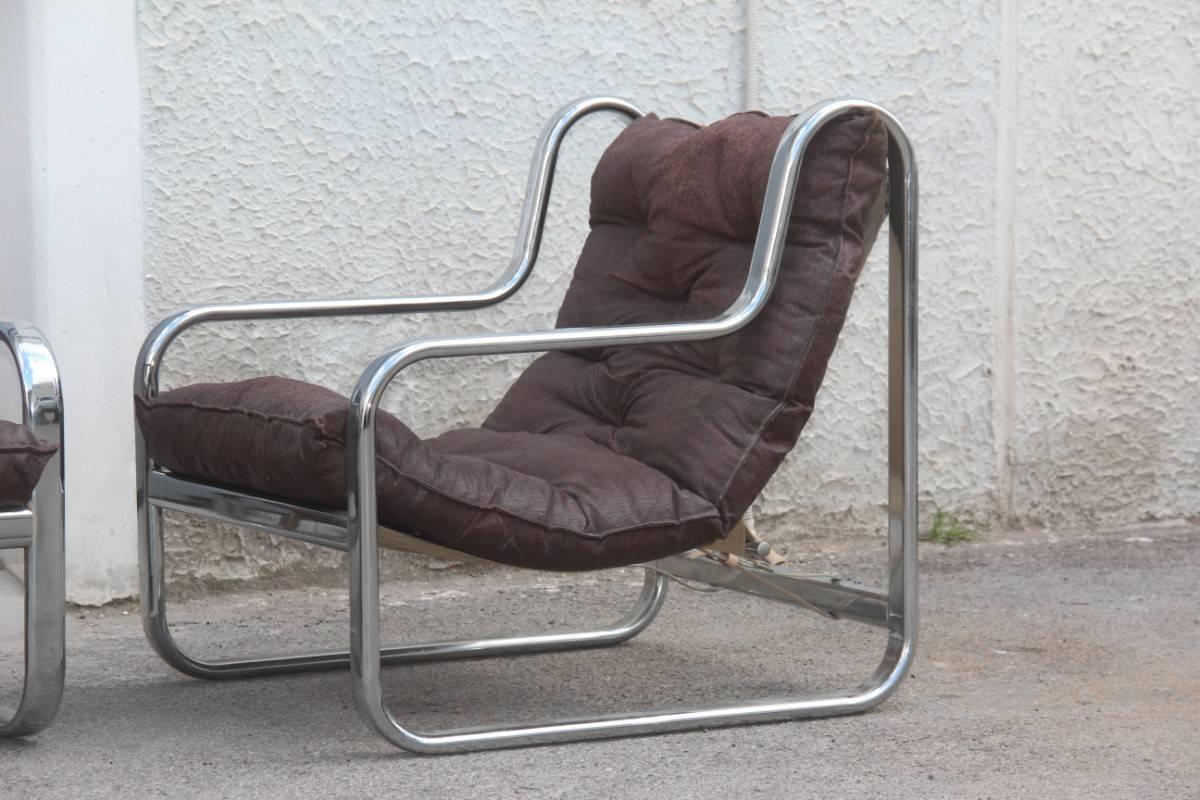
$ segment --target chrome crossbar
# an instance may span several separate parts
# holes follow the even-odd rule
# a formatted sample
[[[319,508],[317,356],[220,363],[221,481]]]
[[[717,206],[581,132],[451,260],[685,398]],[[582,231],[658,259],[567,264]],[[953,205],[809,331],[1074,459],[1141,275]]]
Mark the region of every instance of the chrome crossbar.
[[[343,551],[348,551],[346,512],[317,509],[219,486],[182,479],[155,469],[149,475],[147,483],[147,500],[154,507],[181,512],[221,522],[249,528]]]
[[[32,535],[34,516],[32,512],[26,509],[20,509],[9,511],[0,511],[0,549],[21,548],[30,546],[33,540]]]
[[[808,608],[832,619],[844,619],[888,628],[887,595],[857,583],[830,576],[805,575],[784,567],[767,567],[741,560],[735,565],[721,563],[711,558],[684,554],[656,561],[652,566],[659,572],[681,580],[697,582],[709,586],[751,595],[779,602]]]

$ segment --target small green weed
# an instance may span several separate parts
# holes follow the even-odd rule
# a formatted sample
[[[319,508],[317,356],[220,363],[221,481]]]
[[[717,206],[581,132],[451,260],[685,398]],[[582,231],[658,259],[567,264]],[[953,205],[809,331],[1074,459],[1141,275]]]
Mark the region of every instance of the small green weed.
[[[936,510],[931,527],[921,538],[925,541],[951,546],[959,543],[973,541],[979,538],[979,533],[969,518],[965,519],[952,513],[941,510]]]

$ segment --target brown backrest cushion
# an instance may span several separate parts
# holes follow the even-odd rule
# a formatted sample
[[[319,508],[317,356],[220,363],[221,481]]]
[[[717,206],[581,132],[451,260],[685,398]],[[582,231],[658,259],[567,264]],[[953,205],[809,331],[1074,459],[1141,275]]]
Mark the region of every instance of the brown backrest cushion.
[[[544,355],[523,374],[484,425],[496,431],[575,433],[656,468],[687,490],[714,503],[727,529],[737,522],[796,441],[809,415],[847,311],[854,286],[881,220],[879,201],[886,171],[886,130],[877,115],[865,113],[840,119],[817,134],[804,159],[777,284],[763,312],[745,329],[720,340]],[[560,327],[708,319],[730,306],[744,286],[774,151],[790,119],[746,112],[706,127],[648,116],[629,125],[605,152],[592,179],[591,230],[557,320]]]
[[[27,427],[7,421],[0,421],[0,508],[9,508],[25,506],[31,497],[46,465],[58,450],[57,446],[38,438]]]

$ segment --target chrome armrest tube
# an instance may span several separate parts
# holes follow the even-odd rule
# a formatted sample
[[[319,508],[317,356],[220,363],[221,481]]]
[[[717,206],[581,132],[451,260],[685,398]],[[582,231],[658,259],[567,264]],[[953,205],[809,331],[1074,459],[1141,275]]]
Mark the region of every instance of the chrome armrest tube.
[[[17,371],[22,398],[22,423],[43,440],[61,445],[62,401],[59,375],[55,359],[49,346],[42,334],[32,324],[21,322],[0,322],[0,340],[10,352]]]
[[[183,310],[159,322],[145,340],[139,354],[135,379],[135,394],[149,399],[157,394],[159,373],[166,350],[175,338],[189,328],[204,323],[269,319],[375,315],[475,309],[499,303],[515,293],[531,273],[539,252],[560,146],[570,128],[583,117],[599,111],[615,111],[632,120],[642,116],[642,111],[629,102],[613,97],[598,96],[578,100],[563,107],[544,127],[532,161],[513,256],[505,273],[488,289],[475,293],[362,299],[283,301],[205,305]]]

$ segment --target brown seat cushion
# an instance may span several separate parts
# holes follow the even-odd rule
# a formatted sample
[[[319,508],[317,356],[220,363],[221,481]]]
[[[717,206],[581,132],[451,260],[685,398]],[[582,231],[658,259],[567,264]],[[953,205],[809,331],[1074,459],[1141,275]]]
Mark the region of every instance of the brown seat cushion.
[[[379,506],[383,524],[477,556],[515,565],[554,569],[592,569],[646,561],[712,541],[737,522],[796,441],[810,414],[867,251],[879,225],[878,203],[885,170],[886,132],[876,115],[862,113],[830,125],[815,139],[803,164],[777,286],[762,314],[737,334],[705,342],[550,353],[533,362],[482,426],[421,440],[397,419],[383,414],[379,423]],[[558,318],[559,326],[681,321],[713,317],[732,303],[744,285],[772,157],[789,118],[743,113],[707,127],[650,116],[630,124],[604,153],[592,180],[591,230]],[[229,384],[194,385],[165,393],[137,410],[152,461],[174,472],[311,503],[344,507],[344,431],[347,400],[329,391],[278,377]]]
[[[36,436],[25,426],[0,419],[0,509],[9,509],[27,506],[46,465],[58,449],[56,445],[44,441]]]

